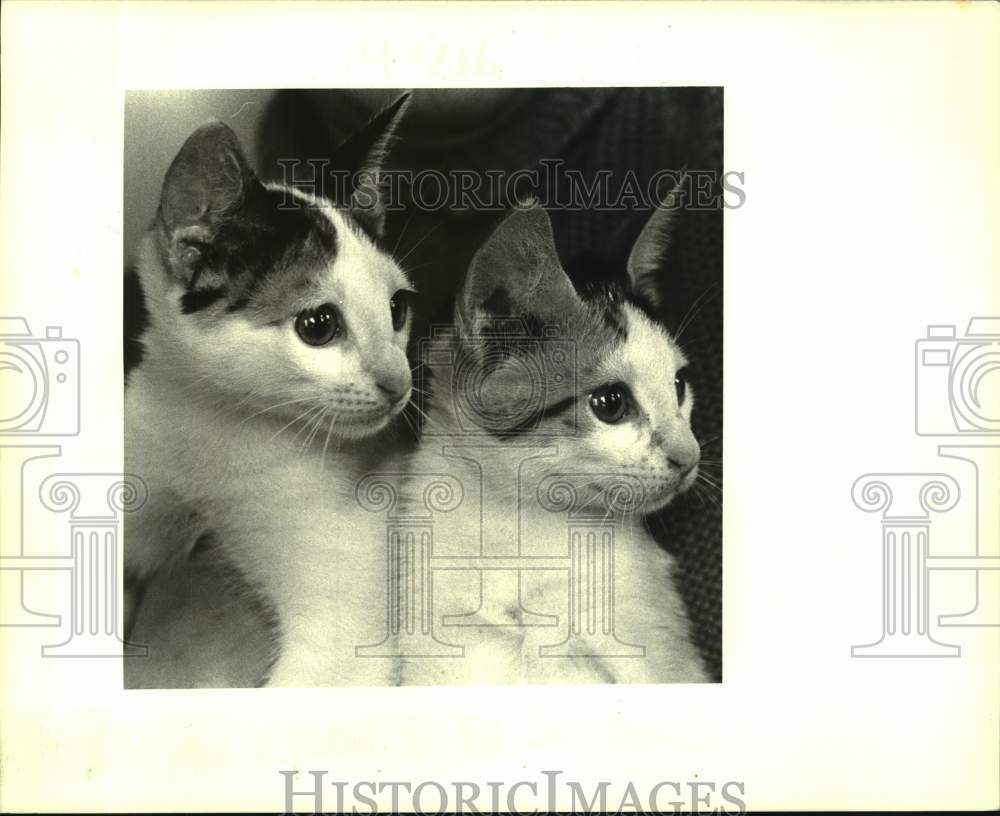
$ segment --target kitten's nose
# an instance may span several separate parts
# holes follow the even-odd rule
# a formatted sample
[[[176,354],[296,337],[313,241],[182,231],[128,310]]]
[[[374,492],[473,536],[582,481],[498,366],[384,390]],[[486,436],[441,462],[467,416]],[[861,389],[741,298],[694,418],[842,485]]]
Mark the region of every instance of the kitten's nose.
[[[667,452],[667,461],[670,468],[680,472],[682,477],[687,475],[700,461],[700,447],[697,441],[689,429],[684,428],[670,446]]]
[[[697,464],[697,460],[688,462],[679,461],[668,457],[668,465],[673,469],[680,471],[682,477],[687,475]]]
[[[400,372],[392,374],[384,374],[376,383],[378,390],[391,402],[395,403],[404,397],[410,388],[411,380],[409,369],[406,369]]]
[[[398,401],[406,394],[407,388],[400,389],[380,383],[378,383],[377,386],[380,392],[384,394],[390,402],[394,403]]]

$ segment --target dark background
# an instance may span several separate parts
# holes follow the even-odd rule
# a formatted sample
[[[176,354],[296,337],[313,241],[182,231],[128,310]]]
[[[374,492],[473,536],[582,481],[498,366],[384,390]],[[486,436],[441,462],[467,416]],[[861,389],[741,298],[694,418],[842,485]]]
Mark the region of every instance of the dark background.
[[[612,172],[611,189],[616,190],[630,169],[642,185],[658,170],[712,171],[718,179],[723,170],[723,93],[721,88],[554,88],[548,89],[416,90],[388,161],[389,169],[500,170],[507,173],[536,167],[541,159],[560,159],[589,179],[600,169]],[[164,171],[190,130],[212,116],[234,126],[263,180],[284,180],[278,159],[335,159],[337,147],[399,91],[282,91],[210,91],[130,94],[126,102],[125,177],[126,202],[125,251],[128,260],[141,231],[153,216]],[[676,217],[663,283],[666,325],[673,330],[686,321],[681,339],[697,399],[691,424],[703,448],[704,472],[721,484],[723,393],[722,349],[723,211],[719,207],[682,210]],[[680,590],[688,607],[694,635],[713,679],[721,680],[722,496],[705,488],[687,493],[647,522],[659,542],[678,558]],[[502,216],[496,212],[421,211],[409,206],[389,214],[385,245],[398,257],[424,297],[421,323],[414,327],[414,346],[430,321],[447,322],[451,316],[451,300],[475,251]],[[650,211],[550,210],[558,248],[566,269],[592,275],[592,269],[624,269],[628,250]],[[136,363],[144,320],[141,296],[132,274],[125,274],[126,370]]]

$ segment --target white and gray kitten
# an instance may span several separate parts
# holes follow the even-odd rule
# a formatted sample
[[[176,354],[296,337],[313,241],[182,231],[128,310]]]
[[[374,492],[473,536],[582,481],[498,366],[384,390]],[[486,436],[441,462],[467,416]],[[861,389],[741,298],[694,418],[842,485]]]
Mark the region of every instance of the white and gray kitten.
[[[691,487],[697,477],[700,449],[689,424],[695,397],[685,379],[686,356],[662,324],[652,318],[655,276],[661,274],[672,212],[669,205],[653,213],[633,248],[627,264],[628,285],[580,296],[559,262],[547,213],[535,205],[510,214],[475,256],[455,309],[455,327],[428,344],[424,358],[432,388],[422,442],[402,486],[411,511],[422,512],[426,485],[450,481],[453,505],[433,514],[433,576],[430,627],[441,651],[455,645],[450,657],[420,655],[407,638],[405,621],[395,628],[402,659],[400,683],[707,682],[708,678],[691,636],[672,558],[643,526],[642,519]],[[397,558],[403,595],[419,581],[420,552]]]
[[[148,482],[150,500],[125,526],[126,613],[130,623],[143,586],[166,564],[186,557],[200,538],[210,531],[233,569],[260,592],[277,615],[281,649],[269,685],[387,684],[395,681],[391,664],[353,660],[355,645],[369,641],[379,623],[378,602],[384,578],[380,532],[354,501],[353,487],[360,475],[383,465],[393,446],[385,441],[411,394],[411,373],[406,354],[411,284],[391,256],[377,247],[385,216],[377,178],[388,140],[402,112],[405,97],[372,122],[364,172],[349,201],[339,205],[278,185],[265,185],[255,177],[231,130],[223,124],[206,125],[189,138],[167,172],[157,216],[141,247],[137,266],[150,318],[141,365],[132,372],[126,392],[126,468]]]

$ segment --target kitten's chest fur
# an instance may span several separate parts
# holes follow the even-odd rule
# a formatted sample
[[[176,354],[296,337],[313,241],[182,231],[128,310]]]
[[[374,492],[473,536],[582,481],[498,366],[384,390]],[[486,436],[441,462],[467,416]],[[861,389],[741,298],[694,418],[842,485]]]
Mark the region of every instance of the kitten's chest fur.
[[[433,570],[432,614],[435,638],[464,648],[463,657],[440,659],[403,655],[401,681],[404,685],[440,683],[701,682],[706,679],[700,660],[691,643],[683,604],[676,590],[674,560],[647,531],[639,517],[577,519],[543,508],[536,493],[538,473],[529,467],[514,475],[500,447],[494,454],[480,450],[471,463],[460,445],[425,440],[404,483],[404,495],[414,506],[421,503],[425,485],[444,476],[461,483],[462,499],[455,509],[433,514],[433,558],[442,568]]]
[[[391,681],[392,667],[355,659],[355,646],[379,640],[384,619],[385,552],[383,528],[354,501],[354,485],[368,470],[379,469],[378,446],[345,450],[332,440],[323,456],[321,440],[303,448],[306,430],[295,440],[295,426],[278,433],[283,423],[244,422],[176,394],[166,393],[139,370],[127,393],[128,429],[171,428],[171,434],[138,433],[126,441],[126,456],[150,484],[151,497],[168,495],[194,511],[200,525],[215,534],[225,558],[274,611],[280,627],[283,652],[296,651],[293,674],[278,684],[296,685],[381,684]]]

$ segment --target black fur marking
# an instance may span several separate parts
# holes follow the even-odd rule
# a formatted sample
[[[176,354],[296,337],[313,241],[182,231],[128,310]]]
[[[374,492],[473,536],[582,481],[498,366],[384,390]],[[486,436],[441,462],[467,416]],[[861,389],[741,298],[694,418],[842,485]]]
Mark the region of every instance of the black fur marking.
[[[124,274],[123,313],[124,363],[126,384],[132,370],[141,363],[144,352],[142,337],[148,325],[149,318],[141,285],[135,269],[129,268]]]
[[[324,256],[328,263],[337,252],[337,238],[334,226],[324,215],[306,202],[294,198],[293,203],[286,202],[285,193],[268,190],[261,186],[234,218],[223,224],[210,245],[209,263],[214,269],[224,268],[227,277],[240,283],[245,290],[252,290],[275,270],[293,260],[306,259],[301,256]]]
[[[605,323],[614,333],[618,339],[624,341],[627,337],[627,323],[622,307],[623,302],[627,299],[626,294],[616,287],[610,287],[598,301],[601,307],[601,314]]]
[[[594,252],[586,252],[577,257],[566,267],[571,279],[583,299],[592,303],[600,303],[606,323],[624,339],[625,320],[621,307],[624,302],[632,305],[656,323],[664,324],[664,316],[651,301],[633,290],[626,269],[626,255],[622,255],[619,261],[612,261],[608,255]]]
[[[544,407],[538,412],[528,417],[513,427],[505,429],[488,429],[489,434],[503,441],[515,439],[539,429],[540,425],[544,420],[566,414],[577,405],[578,399],[577,395],[570,395]],[[575,413],[573,413],[573,421],[565,418],[561,424],[571,427],[575,427]],[[559,435],[565,435],[564,431]]]
[[[181,309],[184,314],[191,314],[202,310],[209,307],[226,296],[225,288],[217,287],[188,291],[181,298]]]
[[[629,291],[625,293],[625,298],[628,303],[641,312],[653,322],[657,324],[664,325],[664,318],[662,314],[649,299],[638,293]]]
[[[606,327],[611,330],[618,340],[624,341],[627,337],[627,322],[622,308],[623,304],[629,300],[629,296],[620,285],[608,283],[589,283],[581,291],[581,297],[590,305],[596,307]]]
[[[556,417],[567,412],[577,404],[578,400],[577,395],[571,395],[544,407],[537,415],[530,417],[521,423],[505,432],[510,435],[519,435],[537,426],[546,419]]]
[[[210,240],[199,243],[193,278],[202,281],[202,288],[190,290],[181,301],[185,314],[208,307],[225,295],[229,301],[228,311],[233,312],[252,306],[264,317],[275,319],[282,308],[286,296],[304,276],[329,266],[335,258],[338,248],[337,230],[326,214],[309,202],[291,197],[285,190],[271,190],[257,184],[250,187],[239,207],[220,222]]]

